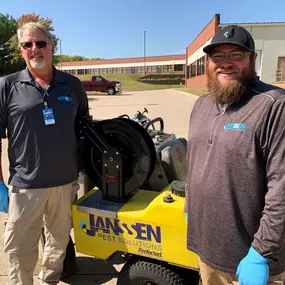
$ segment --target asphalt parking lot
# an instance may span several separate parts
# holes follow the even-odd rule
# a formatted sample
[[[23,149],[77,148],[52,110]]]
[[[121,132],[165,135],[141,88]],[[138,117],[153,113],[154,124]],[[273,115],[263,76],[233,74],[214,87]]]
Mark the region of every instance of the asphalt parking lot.
[[[194,103],[197,98],[196,96],[183,92],[174,90],[159,90],[155,91],[147,91],[125,92],[118,96],[96,95],[89,96],[89,101],[90,113],[94,119],[109,119],[124,114],[128,114],[131,118],[138,110],[142,111],[146,107],[148,110],[148,117],[153,118],[159,116],[164,119],[165,127],[165,132],[175,133],[177,137],[182,137],[187,138],[187,134],[190,114]],[[66,284],[79,285],[84,284],[88,285],[107,284],[116,284],[116,277],[122,265],[120,264],[106,264],[103,260],[98,260],[92,257],[78,255],[77,260],[78,269],[75,275],[59,284]],[[3,237],[5,214],[0,213],[0,285],[7,284],[8,280],[7,257],[3,250]],[[5,181],[7,182],[8,176],[7,142],[3,140],[2,164],[2,168]],[[35,285],[39,284],[37,280],[37,275],[39,271],[41,259],[39,259],[34,275]]]

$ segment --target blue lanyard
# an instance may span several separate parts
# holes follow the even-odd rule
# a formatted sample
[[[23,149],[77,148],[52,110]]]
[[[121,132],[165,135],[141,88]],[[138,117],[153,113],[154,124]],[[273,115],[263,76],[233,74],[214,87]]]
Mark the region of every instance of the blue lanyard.
[[[48,106],[47,99],[49,96],[48,92],[45,90],[43,96],[43,102],[46,109],[48,109]]]

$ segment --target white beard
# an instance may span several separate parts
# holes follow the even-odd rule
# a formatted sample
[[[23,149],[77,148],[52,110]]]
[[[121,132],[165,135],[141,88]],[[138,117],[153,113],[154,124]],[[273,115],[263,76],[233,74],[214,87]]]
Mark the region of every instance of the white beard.
[[[32,67],[33,68],[37,69],[44,68],[46,64],[46,62],[44,58],[32,58],[34,59],[30,59],[30,63]]]

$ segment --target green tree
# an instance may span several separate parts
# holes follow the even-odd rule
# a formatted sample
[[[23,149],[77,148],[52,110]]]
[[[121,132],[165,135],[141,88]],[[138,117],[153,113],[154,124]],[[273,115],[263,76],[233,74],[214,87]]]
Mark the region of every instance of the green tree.
[[[0,76],[3,76],[14,72],[18,70],[19,67],[17,63],[12,63],[12,59],[10,46],[9,42],[11,38],[16,32],[17,28],[17,24],[16,20],[12,17],[8,15],[0,14]]]
[[[72,61],[82,61],[89,60],[89,59],[83,56],[75,55],[73,56],[72,57]]]
[[[71,62],[82,61],[95,60],[99,60],[102,58],[88,58],[83,56],[77,55],[72,56],[63,54],[60,56],[61,55],[57,55],[57,57],[60,63],[61,62]]]
[[[8,15],[0,14],[0,44],[1,46],[9,40],[16,32],[17,27],[17,23],[15,19],[7,14]]]
[[[65,54],[61,55],[61,61],[64,62],[68,62],[79,61],[90,60],[87,58],[82,56],[76,55],[72,56],[68,55],[63,55]]]

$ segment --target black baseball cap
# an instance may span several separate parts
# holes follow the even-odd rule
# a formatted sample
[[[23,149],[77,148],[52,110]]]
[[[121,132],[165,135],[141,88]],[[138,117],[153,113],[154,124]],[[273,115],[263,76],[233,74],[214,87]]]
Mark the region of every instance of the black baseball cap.
[[[203,51],[207,54],[211,53],[212,49],[218,46],[227,44],[240,46],[241,47],[250,52],[255,52],[255,44],[253,38],[249,32],[244,28],[240,26],[236,25],[229,25],[223,28],[214,35],[210,44],[203,48]]]

